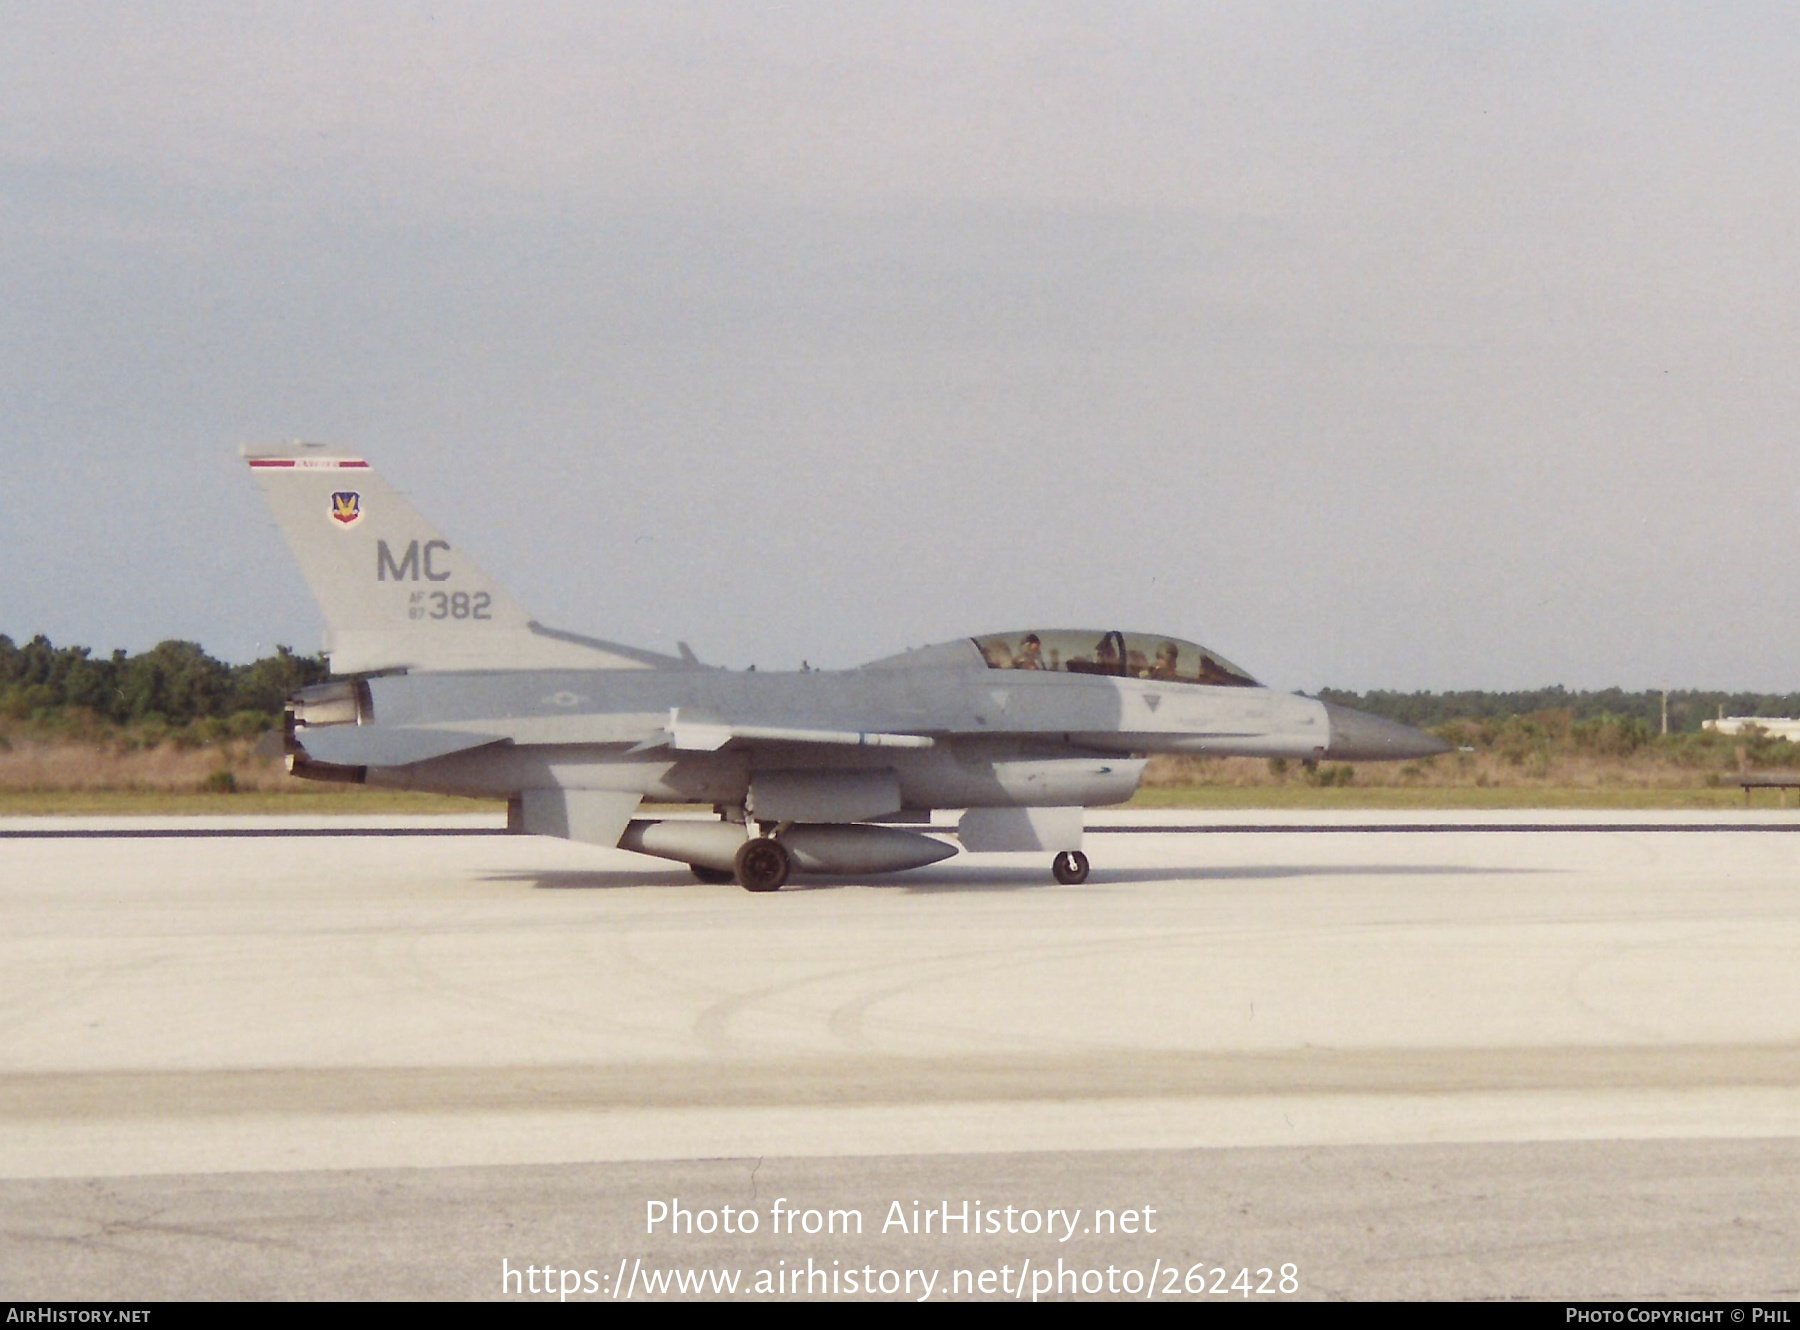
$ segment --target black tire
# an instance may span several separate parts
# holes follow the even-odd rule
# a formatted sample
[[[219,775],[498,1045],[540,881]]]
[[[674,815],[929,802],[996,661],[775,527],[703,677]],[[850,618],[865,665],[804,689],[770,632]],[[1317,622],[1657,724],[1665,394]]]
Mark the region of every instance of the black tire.
[[[746,889],[753,892],[772,892],[780,889],[787,879],[791,870],[791,860],[785,848],[775,838],[757,837],[746,841],[735,856],[736,880]]]
[[[1058,882],[1065,885],[1077,885],[1085,882],[1089,873],[1089,861],[1082,851],[1066,851],[1060,853],[1053,858],[1052,869],[1053,875]]]
[[[725,885],[735,881],[735,874],[731,871],[712,868],[699,865],[690,865],[691,872],[699,882],[710,885]]]

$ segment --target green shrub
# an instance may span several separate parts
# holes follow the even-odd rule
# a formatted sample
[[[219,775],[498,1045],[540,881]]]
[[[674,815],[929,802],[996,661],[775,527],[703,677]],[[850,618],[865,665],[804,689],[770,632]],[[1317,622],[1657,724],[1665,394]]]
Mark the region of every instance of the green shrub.
[[[133,727],[132,736],[137,747],[145,749],[153,749],[169,741],[172,735],[172,730],[167,719],[158,713],[151,713],[143,718]]]
[[[1784,738],[1771,737],[1764,733],[1746,736],[1749,761],[1757,767],[1789,767],[1800,766],[1800,746]]]
[[[1649,725],[1641,719],[1607,714],[1574,725],[1571,737],[1577,750],[1601,756],[1616,757],[1628,756],[1652,741],[1653,736]]]
[[[211,746],[230,736],[230,724],[222,718],[208,716],[193,721],[177,735],[177,747]]]
[[[274,717],[268,713],[252,710],[241,710],[232,714],[225,723],[227,732],[232,738],[243,739],[254,739],[274,728]]]

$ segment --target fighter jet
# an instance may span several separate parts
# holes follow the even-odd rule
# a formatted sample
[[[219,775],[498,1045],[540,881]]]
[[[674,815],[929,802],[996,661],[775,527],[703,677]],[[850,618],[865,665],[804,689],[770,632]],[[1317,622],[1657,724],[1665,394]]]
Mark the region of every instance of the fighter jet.
[[[1048,852],[1057,882],[1084,882],[1083,809],[1128,801],[1153,753],[1359,760],[1420,759],[1449,749],[1432,735],[1342,707],[1265,687],[1213,650],[1175,636],[1104,629],[1026,629],[959,638],[843,670],[737,671],[705,665],[684,645],[675,657],[544,627],[355,455],[304,443],[243,451],[325,619],[333,682],[300,689],[287,702],[282,742],[289,771],[301,778],[507,800],[510,830],[622,848],[687,864],[701,881],[775,892],[795,873],[858,875],[914,869],[955,855],[957,846],[914,830],[939,810],[963,810],[955,838],[969,851]],[[717,817],[636,818],[644,802],[709,806]]]

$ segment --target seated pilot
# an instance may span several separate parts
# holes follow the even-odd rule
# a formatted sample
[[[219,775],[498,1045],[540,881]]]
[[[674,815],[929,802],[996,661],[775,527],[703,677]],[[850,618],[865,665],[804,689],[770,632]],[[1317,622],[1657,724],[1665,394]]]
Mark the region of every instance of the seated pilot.
[[[1013,660],[1012,667],[1016,669],[1042,670],[1046,668],[1042,658],[1042,645],[1037,633],[1030,633],[1023,640],[1019,651]]]
[[[1114,673],[1113,664],[1105,653],[1110,652],[1110,644],[1103,638],[1096,651],[1099,661],[1091,660],[1085,656],[1071,656],[1065,664],[1065,671],[1079,673]]]
[[[1156,662],[1150,671],[1149,678],[1161,680],[1174,680],[1178,678],[1179,647],[1173,642],[1165,640],[1157,650]]]

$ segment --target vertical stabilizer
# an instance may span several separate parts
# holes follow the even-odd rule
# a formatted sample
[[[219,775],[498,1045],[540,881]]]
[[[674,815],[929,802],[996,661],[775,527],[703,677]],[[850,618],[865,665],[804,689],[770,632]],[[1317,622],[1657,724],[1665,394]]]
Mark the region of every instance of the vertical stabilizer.
[[[485,574],[466,552],[445,538],[359,456],[318,445],[297,444],[244,450],[244,456],[328,624],[326,648],[339,674],[398,668],[437,670],[513,668],[640,668],[660,663],[655,656],[541,630],[522,606]]]

